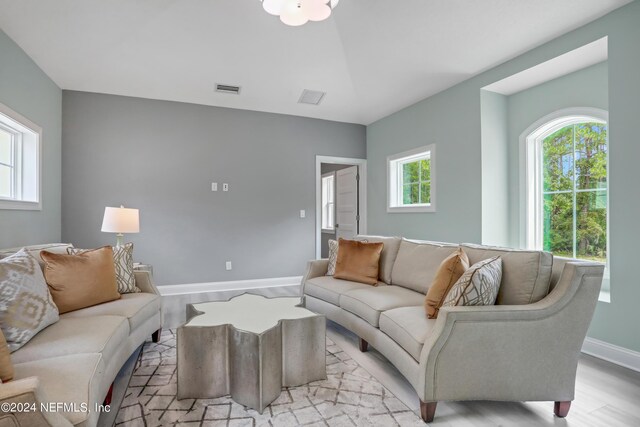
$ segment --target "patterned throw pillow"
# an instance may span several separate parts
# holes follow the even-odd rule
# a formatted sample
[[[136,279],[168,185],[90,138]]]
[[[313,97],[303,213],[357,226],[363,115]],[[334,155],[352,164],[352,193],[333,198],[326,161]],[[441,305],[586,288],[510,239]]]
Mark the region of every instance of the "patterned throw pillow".
[[[15,254],[0,260],[0,326],[11,352],[18,350],[40,331],[59,320],[59,312],[53,301],[41,269],[36,259],[23,249]]]
[[[120,294],[131,293],[137,293],[141,291],[135,286],[135,278],[133,266],[133,243],[126,243],[125,245],[112,247],[113,251],[113,258],[115,267],[117,284],[118,284],[118,291]],[[77,255],[87,251],[87,249],[70,248],[67,250],[69,255]]]
[[[339,244],[336,240],[330,239],[328,242],[329,250],[328,261],[328,267],[326,275],[329,276],[333,276],[335,273],[336,264]]]
[[[502,261],[499,256],[481,261],[471,266],[460,278],[453,286],[446,297],[442,307],[453,306],[469,306],[494,305],[499,291],[502,275]]]

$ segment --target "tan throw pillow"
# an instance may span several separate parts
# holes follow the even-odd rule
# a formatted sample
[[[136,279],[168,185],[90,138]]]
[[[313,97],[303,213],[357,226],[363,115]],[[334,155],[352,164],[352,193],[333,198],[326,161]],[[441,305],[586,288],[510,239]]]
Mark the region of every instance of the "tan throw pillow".
[[[27,250],[23,249],[16,253],[0,260],[0,326],[11,352],[18,350],[40,331],[46,327],[58,321],[59,317],[57,308],[53,301],[39,265],[35,258],[29,254]]]
[[[119,292],[118,294],[112,247],[108,246],[102,248],[86,251],[77,255],[67,255],[55,254],[44,251],[40,254],[45,263],[45,277],[55,304],[61,314],[121,298]]]
[[[12,380],[14,375],[14,370],[13,365],[11,360],[10,351],[2,330],[0,328],[0,382],[5,383]]]
[[[462,248],[458,248],[455,252],[450,255],[441,263],[431,284],[427,292],[425,300],[425,307],[428,318],[432,319],[437,317],[439,310],[452,287],[469,267],[469,260]]]
[[[442,307],[455,306],[471,306],[494,305],[499,291],[502,275],[502,262],[501,257],[497,256],[492,258],[478,262],[470,267],[453,286],[446,297]]]
[[[112,247],[115,270],[118,287],[118,292],[121,294],[140,292],[135,283],[135,278],[133,264],[133,243],[126,243],[125,245]],[[80,249],[71,247],[66,251],[71,255],[76,255],[88,251],[87,249]]]
[[[359,241],[342,239],[338,241],[338,252],[334,277],[340,279],[353,281],[373,285],[377,285],[378,281],[379,263],[380,257],[384,244],[382,242],[372,243],[367,243]]]

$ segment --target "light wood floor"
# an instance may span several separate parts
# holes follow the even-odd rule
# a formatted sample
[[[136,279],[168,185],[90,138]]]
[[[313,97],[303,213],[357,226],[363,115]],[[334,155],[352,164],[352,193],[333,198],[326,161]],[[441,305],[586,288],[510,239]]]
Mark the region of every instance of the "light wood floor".
[[[583,354],[578,365],[576,388],[576,396],[568,416],[564,420],[553,416],[553,402],[490,402],[486,401],[470,402],[442,402],[438,405],[433,426],[472,426],[476,427],[489,426],[533,426],[606,427],[625,426],[640,427],[640,373]],[[330,338],[409,407],[419,414],[419,400],[414,390],[404,378],[385,358],[370,347],[368,352],[362,353],[358,350],[357,337],[353,334],[335,323],[328,322],[327,333]]]

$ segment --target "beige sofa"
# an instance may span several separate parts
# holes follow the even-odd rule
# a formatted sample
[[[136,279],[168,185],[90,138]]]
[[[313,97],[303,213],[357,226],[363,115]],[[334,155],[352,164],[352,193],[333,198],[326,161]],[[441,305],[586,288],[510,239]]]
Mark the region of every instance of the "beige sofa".
[[[380,241],[385,242],[380,262],[380,279],[376,287],[326,276],[328,260],[310,261],[303,279],[303,297],[306,307],[351,330],[360,337],[360,350],[366,352],[368,343],[385,356],[406,378],[415,389],[421,401],[421,416],[427,422],[433,421],[437,401],[486,400],[513,401],[554,401],[556,416],[566,416],[574,396],[576,370],[579,354],[598,299],[604,268],[602,264],[555,257],[546,252],[514,250],[467,244],[453,244],[406,240],[394,237],[358,236],[371,242]],[[455,307],[442,308],[437,319],[427,319],[423,304],[426,292],[440,263],[460,245],[469,257],[471,264],[499,254],[503,262],[503,275],[497,302],[495,306]]]
[[[140,293],[123,294],[121,299],[60,315],[59,321],[41,331],[20,349],[10,355],[15,368],[15,377],[13,381],[0,385],[0,404],[7,402],[35,404],[35,412],[30,410],[10,413],[0,410],[0,427],[77,426],[96,426],[99,415],[95,407],[104,403],[106,398],[110,398],[111,385],[123,365],[135,350],[151,336],[158,341],[162,322],[161,298],[147,271],[135,271],[135,277]],[[52,407],[42,412],[41,404],[64,403],[66,407]]]

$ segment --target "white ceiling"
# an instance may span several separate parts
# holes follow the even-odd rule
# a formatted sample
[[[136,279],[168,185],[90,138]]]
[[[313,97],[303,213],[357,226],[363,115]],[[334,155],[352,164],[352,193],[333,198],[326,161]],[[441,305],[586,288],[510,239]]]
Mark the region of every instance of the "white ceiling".
[[[63,89],[115,94],[288,114],[348,122],[368,124],[462,81],[601,16],[631,1],[625,0],[342,0],[328,20],[290,28],[263,10],[259,0],[0,0],[0,27]],[[319,106],[296,104],[304,88],[328,92]],[[215,83],[240,85],[242,90],[239,96],[214,92]]]

